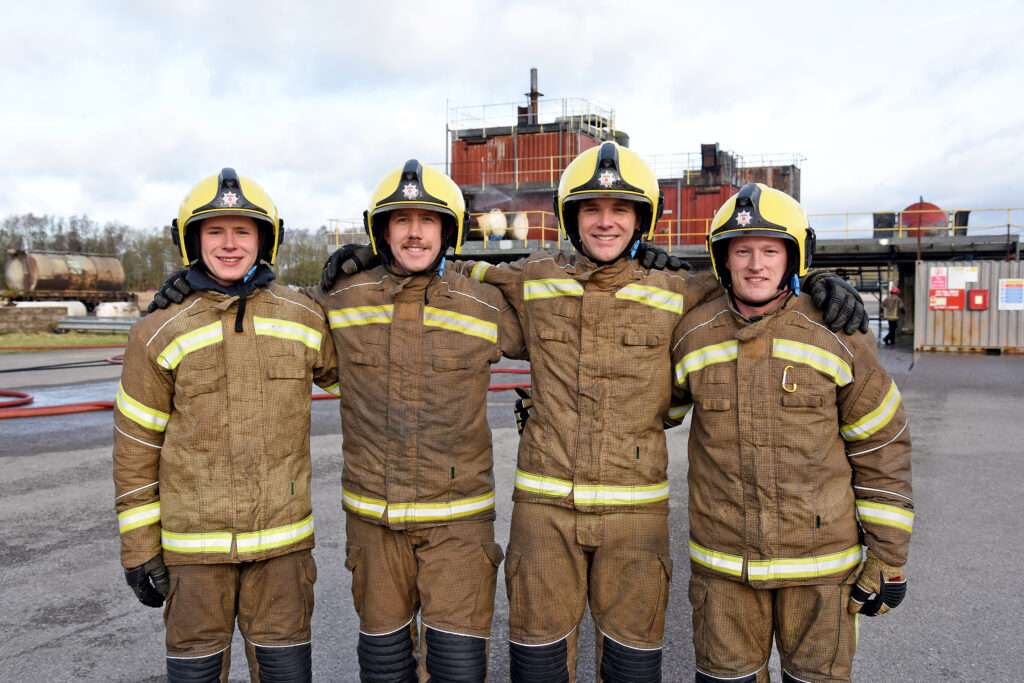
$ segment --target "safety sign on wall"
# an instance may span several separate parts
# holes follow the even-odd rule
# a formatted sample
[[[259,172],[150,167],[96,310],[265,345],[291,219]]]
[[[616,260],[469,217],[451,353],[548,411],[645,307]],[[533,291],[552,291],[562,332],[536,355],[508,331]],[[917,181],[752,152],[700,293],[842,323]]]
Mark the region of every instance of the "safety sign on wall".
[[[1024,310],[1024,279],[999,279],[998,294],[998,303],[997,308],[1000,310]]]
[[[965,289],[929,289],[929,310],[965,310]]]
[[[968,288],[966,283],[978,281],[978,266],[965,267],[957,266],[952,267],[940,266],[933,266],[930,270],[930,290],[948,289],[953,290],[963,290]]]

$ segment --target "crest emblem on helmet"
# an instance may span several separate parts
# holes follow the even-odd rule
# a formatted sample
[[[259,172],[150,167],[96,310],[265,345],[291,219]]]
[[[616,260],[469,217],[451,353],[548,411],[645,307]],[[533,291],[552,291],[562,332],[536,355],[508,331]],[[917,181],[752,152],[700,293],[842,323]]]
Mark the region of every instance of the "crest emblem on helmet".
[[[224,206],[236,206],[238,203],[238,194],[229,191],[222,194],[221,197],[221,201]]]
[[[598,179],[599,184],[603,187],[611,187],[615,182],[616,178],[615,174],[610,171],[605,170],[599,174]]]
[[[745,210],[737,213],[736,220],[736,224],[741,227],[744,227],[750,225],[752,221],[752,216],[750,211]]]
[[[411,199],[415,198],[419,195],[419,191],[416,185],[411,183],[409,183],[403,186],[403,194],[406,198]]]

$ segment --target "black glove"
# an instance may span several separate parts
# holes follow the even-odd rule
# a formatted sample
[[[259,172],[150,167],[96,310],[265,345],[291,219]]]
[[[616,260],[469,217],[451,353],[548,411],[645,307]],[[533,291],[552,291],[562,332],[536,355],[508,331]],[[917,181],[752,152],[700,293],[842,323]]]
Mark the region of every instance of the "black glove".
[[[192,289],[185,278],[188,270],[179,270],[171,273],[160,288],[147,308],[146,313],[151,313],[159,309],[165,309],[172,303],[181,303],[187,295],[191,293]]]
[[[321,287],[324,291],[329,291],[340,273],[351,275],[376,265],[378,260],[371,247],[364,244],[347,244],[334,251],[328,258],[323,267],[320,281]]]
[[[907,578],[904,567],[895,567],[882,562],[869,548],[865,562],[855,585],[852,587],[848,611],[869,616],[881,615],[899,606],[906,594],[907,586]]]
[[[139,601],[144,605],[156,608],[162,605],[170,587],[169,576],[162,559],[162,555],[158,554],[141,566],[124,570],[127,582],[134,592]]]
[[[817,270],[805,277],[803,289],[810,293],[816,306],[823,310],[822,318],[832,331],[836,332],[841,329],[847,334],[853,334],[859,329],[861,333],[867,333],[870,328],[870,321],[865,310],[863,301],[856,289],[845,280],[826,270]]]
[[[691,266],[687,262],[648,242],[639,242],[634,256],[643,267],[669,271],[690,270]]]
[[[532,402],[532,395],[530,390],[522,387],[516,387],[514,388],[519,397],[515,402],[514,409],[517,429],[520,437],[531,414]]]

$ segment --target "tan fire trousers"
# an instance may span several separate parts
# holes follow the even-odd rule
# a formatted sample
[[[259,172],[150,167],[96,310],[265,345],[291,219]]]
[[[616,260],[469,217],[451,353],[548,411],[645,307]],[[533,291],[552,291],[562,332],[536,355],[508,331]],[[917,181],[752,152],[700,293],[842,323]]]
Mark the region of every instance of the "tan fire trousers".
[[[493,520],[452,522],[444,525],[396,530],[366,521],[353,514],[347,513],[346,568],[352,572],[352,592],[355,608],[360,618],[360,631],[370,635],[380,635],[394,632],[409,623],[419,610],[423,625],[450,633],[480,637],[489,637],[493,615],[497,568],[504,557],[500,546],[494,542]]]
[[[847,610],[854,573],[844,585],[806,585],[764,590],[756,589],[745,583],[699,574],[691,576],[689,596],[693,609],[693,636],[697,670],[716,678],[731,679],[755,674],[759,683],[769,681],[767,666],[774,638],[784,670],[797,679],[818,682],[845,682],[851,679],[852,663],[857,641],[857,617]]]
[[[221,681],[227,681],[230,658],[230,647],[236,619],[243,636],[251,680],[255,683],[259,680],[254,646],[284,646],[308,643],[311,637],[311,619],[314,606],[314,585],[317,577],[315,561],[307,548],[263,561],[234,564],[169,565],[170,588],[164,610],[167,657],[203,657],[224,651]]]
[[[511,641],[525,645],[542,645],[568,638],[568,666],[571,676],[575,676],[578,628],[588,601],[596,626],[599,660],[603,634],[631,648],[652,649],[661,648],[672,567],[666,514],[633,512],[589,513],[551,505],[515,502],[505,567],[506,584],[510,605],[509,624]]]

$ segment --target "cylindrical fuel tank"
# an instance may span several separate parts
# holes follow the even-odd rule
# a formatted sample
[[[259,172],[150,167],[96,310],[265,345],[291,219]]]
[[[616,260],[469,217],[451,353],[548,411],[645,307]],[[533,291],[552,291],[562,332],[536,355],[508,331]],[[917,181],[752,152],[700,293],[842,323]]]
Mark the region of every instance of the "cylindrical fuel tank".
[[[5,280],[9,288],[20,292],[77,291],[119,291],[125,282],[124,270],[117,258],[109,256],[97,256],[69,253],[49,253],[8,250],[8,258],[5,268]]]

